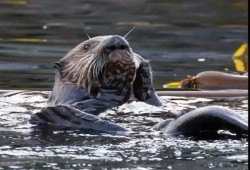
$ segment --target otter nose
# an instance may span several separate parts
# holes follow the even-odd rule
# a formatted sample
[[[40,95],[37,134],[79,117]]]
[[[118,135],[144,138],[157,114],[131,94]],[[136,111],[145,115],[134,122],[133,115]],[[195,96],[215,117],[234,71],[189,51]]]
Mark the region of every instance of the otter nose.
[[[110,38],[106,41],[106,43],[104,47],[105,52],[109,53],[117,49],[122,49],[120,50],[127,49],[129,47],[128,42],[123,38],[119,36],[114,36]]]

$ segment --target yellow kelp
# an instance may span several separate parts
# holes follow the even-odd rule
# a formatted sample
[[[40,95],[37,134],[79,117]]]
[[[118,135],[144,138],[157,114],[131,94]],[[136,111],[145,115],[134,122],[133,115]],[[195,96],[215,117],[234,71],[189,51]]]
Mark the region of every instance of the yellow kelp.
[[[233,55],[233,61],[235,65],[236,71],[241,72],[247,72],[248,70],[248,45],[249,44],[245,43],[241,45],[236,51]]]
[[[163,85],[163,88],[179,88],[181,84],[181,82],[177,81],[179,82],[173,82]]]

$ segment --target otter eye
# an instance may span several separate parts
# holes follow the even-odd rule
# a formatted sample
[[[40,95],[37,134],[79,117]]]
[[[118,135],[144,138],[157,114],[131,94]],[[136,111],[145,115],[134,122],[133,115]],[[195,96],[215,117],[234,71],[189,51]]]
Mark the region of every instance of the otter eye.
[[[83,48],[85,48],[83,49],[87,51],[91,46],[90,44],[85,44]]]

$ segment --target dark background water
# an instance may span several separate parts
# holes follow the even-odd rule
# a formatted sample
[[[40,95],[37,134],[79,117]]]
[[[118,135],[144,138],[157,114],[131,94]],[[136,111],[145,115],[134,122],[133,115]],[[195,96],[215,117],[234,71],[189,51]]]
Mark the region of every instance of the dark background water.
[[[190,1],[180,0],[176,1],[158,0],[139,0],[135,1],[117,0],[99,0],[95,1],[87,0],[66,0],[62,1],[50,0],[0,0],[0,89],[43,89],[50,90],[53,82],[54,73],[52,69],[52,63],[58,60],[77,44],[87,39],[86,33],[92,36],[114,34],[125,35],[131,28],[136,27],[129,37],[129,41],[135,52],[150,60],[154,71],[155,85],[157,89],[161,89],[163,84],[175,80],[180,80],[189,74],[194,75],[201,71],[208,70],[218,70],[222,71],[226,68],[234,70],[232,59],[233,52],[243,43],[247,41],[248,33],[247,29],[248,25],[247,4],[248,0],[202,0],[204,1],[196,0]]]
[[[129,37],[130,44],[135,52],[150,60],[153,70],[155,87],[161,90],[164,83],[182,79],[188,74],[195,75],[201,71],[210,70],[224,71],[226,68],[234,72],[232,54],[242,43],[247,42],[248,32],[248,0],[194,0],[190,1],[180,0],[173,1],[163,0],[67,0],[0,0],[0,89],[16,89],[51,90],[53,83],[54,75],[52,64],[63,56],[77,44],[87,39],[86,33],[92,36],[114,34],[125,35],[131,28],[136,27]],[[161,112],[139,105],[117,112],[120,114],[107,114],[106,118],[112,121],[117,121],[126,127],[132,128],[135,132],[132,136],[118,136],[87,134],[77,131],[37,131],[22,123],[30,117],[30,111],[36,110],[45,105],[47,99],[40,96],[14,96],[7,98],[0,98],[0,169],[137,169],[141,170],[148,169],[231,169],[238,170],[247,169],[248,161],[248,140],[233,140],[197,141],[172,137],[166,138],[159,134],[148,130],[157,122],[171,113],[191,108],[214,104],[227,106],[248,118],[248,99],[222,99],[212,100],[206,99],[170,98],[165,101],[166,105]]]

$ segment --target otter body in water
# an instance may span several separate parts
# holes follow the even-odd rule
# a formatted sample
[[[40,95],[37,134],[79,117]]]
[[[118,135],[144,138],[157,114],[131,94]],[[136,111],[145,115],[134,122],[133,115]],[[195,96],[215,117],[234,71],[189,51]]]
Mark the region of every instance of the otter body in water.
[[[78,45],[66,54],[59,62],[55,63],[56,73],[54,86],[48,102],[48,106],[44,108],[39,112],[32,115],[31,119],[31,123],[42,125],[49,125],[59,127],[83,129],[88,129],[108,133],[125,132],[128,130],[119,125],[99,118],[98,115],[107,109],[121,105],[127,102],[131,97],[149,104],[156,106],[161,106],[161,102],[153,87],[153,78],[150,63],[137,54],[133,52],[128,43],[123,37],[114,35],[112,36],[101,36],[92,38]],[[248,129],[248,124],[244,121],[239,120],[231,110],[227,109],[220,109],[212,107],[205,107],[185,114],[168,124],[169,120],[163,121],[154,128],[160,130],[164,129],[164,132],[169,134],[198,135],[202,131],[206,129],[214,132],[220,129],[227,129],[245,133]],[[220,123],[219,125],[214,128],[214,123]],[[205,127],[200,125],[206,124]]]
[[[144,60],[141,56],[133,52],[128,43],[123,37],[116,35],[112,36],[101,36],[92,38],[78,45],[70,51],[57,63],[55,63],[56,73],[54,86],[48,102],[48,107],[44,108],[40,112],[33,115],[31,121],[31,123],[57,125],[66,127],[87,128],[107,132],[121,130],[125,130],[125,129],[117,125],[107,121],[104,121],[97,117],[98,114],[109,108],[121,105],[128,101],[131,96],[133,96],[137,99],[152,105],[158,106],[162,105],[153,87],[151,68],[148,61]]]
[[[207,107],[202,107],[189,112],[182,115],[174,119],[167,119],[156,124],[152,129],[163,131],[164,134],[169,135],[175,135],[173,136],[180,135],[194,137],[205,138],[210,139],[214,137],[219,137],[218,130],[226,130],[237,135],[241,137],[245,137],[248,133],[248,122],[245,118],[231,110],[227,108],[219,106],[205,106]]]

